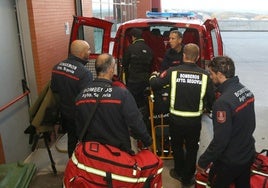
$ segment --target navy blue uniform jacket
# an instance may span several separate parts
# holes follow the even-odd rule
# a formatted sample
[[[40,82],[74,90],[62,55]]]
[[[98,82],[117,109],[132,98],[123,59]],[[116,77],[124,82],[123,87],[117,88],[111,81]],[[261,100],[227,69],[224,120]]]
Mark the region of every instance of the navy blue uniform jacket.
[[[85,67],[86,61],[72,55],[70,55],[69,58],[58,64],[53,67],[52,74],[51,87],[52,91],[59,94],[60,100],[60,107],[61,113],[65,118],[74,119],[75,107],[75,99],[78,94],[93,80],[93,76],[89,69]]]
[[[234,77],[227,80],[222,84],[218,87],[218,91],[221,95],[215,102],[213,106],[213,123],[214,135],[213,139],[204,153],[201,155],[198,163],[200,167],[205,168],[211,163],[209,162],[219,161],[225,164],[232,165],[246,164],[250,161],[255,153],[255,140],[253,137],[253,133],[255,129],[255,120],[254,101],[254,97],[253,93],[240,83],[238,77]]]
[[[112,145],[126,151],[131,151],[130,132],[138,139],[142,141],[145,147],[152,145],[152,140],[149,134],[148,134],[146,126],[144,122],[141,114],[137,107],[136,103],[133,97],[127,89],[117,86],[113,86],[111,81],[103,79],[95,79],[90,85],[81,92],[77,98],[76,103],[76,121],[77,131],[78,137],[80,133],[81,133],[89,115],[93,108],[96,102],[96,97],[104,90],[100,99],[99,100],[99,104],[93,117],[91,123],[87,132],[85,136],[85,141],[90,140],[98,141],[99,142]]]

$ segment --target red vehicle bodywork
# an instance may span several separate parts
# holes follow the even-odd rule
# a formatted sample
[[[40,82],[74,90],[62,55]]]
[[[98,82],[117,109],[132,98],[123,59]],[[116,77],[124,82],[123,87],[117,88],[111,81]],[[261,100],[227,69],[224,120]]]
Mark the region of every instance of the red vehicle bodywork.
[[[90,44],[92,51],[93,51],[89,59],[94,60],[100,53],[111,53],[116,60],[118,69],[116,74],[122,75],[121,63],[123,55],[128,46],[131,42],[129,31],[133,28],[141,28],[143,31],[143,37],[146,43],[151,47],[155,54],[153,67],[151,71],[158,70],[165,52],[168,47],[169,38],[165,34],[170,28],[176,28],[183,33],[183,43],[185,44],[190,42],[198,44],[200,48],[200,57],[197,63],[200,67],[205,68],[206,62],[211,60],[214,57],[218,55],[223,55],[223,45],[219,27],[216,18],[212,19],[208,19],[204,22],[199,19],[194,18],[178,18],[174,19],[160,18],[151,18],[137,19],[125,22],[119,26],[116,32],[112,32],[113,23],[108,21],[92,17],[75,17],[73,22],[72,31],[70,42],[76,39],[80,39],[87,40]],[[157,30],[161,32],[158,38],[152,33]],[[90,30],[86,28],[90,26]],[[90,68],[93,72],[94,68]],[[94,47],[96,44],[97,48]]]

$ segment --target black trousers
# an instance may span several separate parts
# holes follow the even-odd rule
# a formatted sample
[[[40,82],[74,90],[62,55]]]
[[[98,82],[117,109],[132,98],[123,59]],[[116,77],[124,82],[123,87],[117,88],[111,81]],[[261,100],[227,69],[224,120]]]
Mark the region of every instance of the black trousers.
[[[149,86],[148,82],[138,82],[136,83],[132,82],[128,82],[127,85],[127,87],[130,92],[133,96],[135,100],[138,107],[139,108],[144,107],[146,103],[147,97],[146,99],[145,93],[145,89]]]
[[[234,182],[235,188],[250,188],[250,170],[253,160],[252,160],[247,163],[240,165],[230,165],[219,162],[214,162],[214,163],[211,168],[209,174],[209,180],[212,188],[229,188],[230,184]]]
[[[75,121],[76,120],[72,119],[66,117],[62,117],[62,126],[63,128],[67,133],[68,142],[67,147],[69,159],[71,157],[74,150],[77,144],[78,140],[78,138],[76,132]]]
[[[177,122],[174,122],[174,121],[170,119],[170,128],[171,144],[173,152],[174,162],[174,168],[176,172],[182,179],[182,183],[187,184],[190,182],[190,181],[194,176],[196,168],[197,153],[199,148],[199,144],[198,144],[200,136],[201,126],[201,121],[199,124],[193,125],[181,125]]]

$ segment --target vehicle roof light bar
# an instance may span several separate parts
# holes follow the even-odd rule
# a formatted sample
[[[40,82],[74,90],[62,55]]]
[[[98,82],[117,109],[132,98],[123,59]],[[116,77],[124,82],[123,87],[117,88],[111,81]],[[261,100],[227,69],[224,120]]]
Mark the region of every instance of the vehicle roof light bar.
[[[184,12],[153,12],[147,11],[146,13],[146,17],[153,18],[179,18],[177,17],[182,18],[184,17],[189,18],[196,18],[196,13],[190,11]]]

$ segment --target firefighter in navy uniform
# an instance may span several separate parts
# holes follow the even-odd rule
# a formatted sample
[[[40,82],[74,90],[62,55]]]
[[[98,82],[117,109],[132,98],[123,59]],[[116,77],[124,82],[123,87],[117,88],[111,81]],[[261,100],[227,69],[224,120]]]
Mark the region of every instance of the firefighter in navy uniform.
[[[108,54],[103,54],[97,57],[95,65],[97,76],[95,80],[78,95],[76,102],[76,123],[78,136],[81,133],[89,115],[93,108],[96,101],[96,97],[100,94],[99,104],[94,115],[84,138],[86,141],[91,140],[121,148],[119,149],[132,153],[130,135],[142,141],[144,147],[148,147],[152,145],[152,140],[147,130],[141,114],[131,93],[125,88],[116,86],[112,84],[112,80],[114,72],[115,62],[114,58]]]
[[[176,66],[183,63],[183,49],[184,45],[182,44],[182,40],[183,36],[181,32],[177,30],[173,30],[170,32],[169,39],[169,44],[171,48],[166,51],[163,61],[161,65],[161,71],[163,71],[169,68],[169,67]]]
[[[78,139],[76,136],[74,115],[75,113],[75,98],[89,83],[93,81],[93,76],[89,69],[84,66],[88,63],[88,59],[90,54],[90,48],[89,44],[85,41],[81,40],[76,40],[72,42],[70,50],[71,53],[67,59],[55,65],[52,71],[51,88],[53,92],[59,94],[60,102],[61,121],[62,127],[67,133],[68,139],[68,154],[70,158],[76,146]]]
[[[197,170],[203,173],[206,168],[212,163],[213,163],[209,173],[211,185],[212,188],[227,188],[233,182],[236,188],[250,188],[250,168],[252,164],[255,153],[255,140],[253,136],[256,125],[254,105],[254,96],[252,92],[239,82],[238,76],[235,76],[235,68],[233,60],[226,56],[220,56],[213,59],[208,66],[213,83],[217,86],[217,91],[221,94],[214,103],[212,111],[213,117],[213,125],[214,135],[212,140],[204,153],[200,157],[198,161]]]
[[[170,94],[169,98],[170,102],[169,114],[169,127],[171,139],[171,143],[174,159],[174,169],[171,169],[170,174],[173,178],[180,180],[183,186],[190,186],[194,184],[194,176],[196,168],[196,164],[197,152],[199,148],[198,144],[201,130],[201,119],[204,108],[210,110],[215,97],[212,83],[207,72],[199,67],[196,63],[199,57],[199,48],[196,44],[190,43],[185,45],[183,53],[183,64],[181,65],[172,67],[165,71],[159,76],[155,73],[153,73],[150,79],[150,84],[153,89],[157,90],[168,84],[170,85]]]

